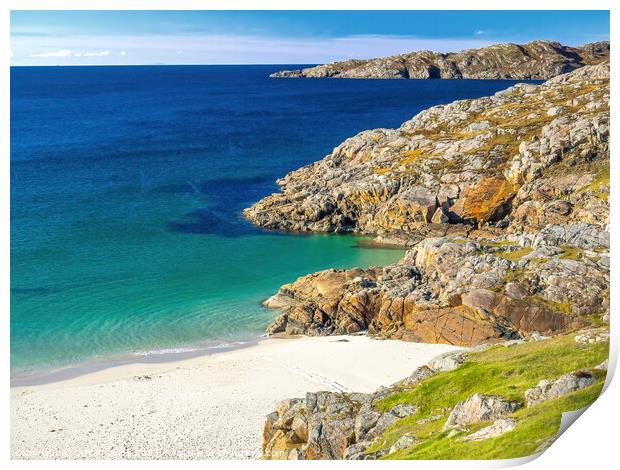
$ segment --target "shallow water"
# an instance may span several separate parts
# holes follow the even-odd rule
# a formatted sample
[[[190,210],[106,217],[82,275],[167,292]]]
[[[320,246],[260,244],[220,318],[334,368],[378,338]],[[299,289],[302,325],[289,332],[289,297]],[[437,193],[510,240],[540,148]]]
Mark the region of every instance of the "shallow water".
[[[513,84],[505,81],[274,80],[266,77],[280,66],[154,66],[150,67],[60,67],[11,69],[11,367],[14,372],[65,365],[91,359],[258,336],[275,313],[262,307],[259,302],[298,276],[321,269],[389,264],[403,256],[400,250],[358,248],[354,236],[285,234],[257,229],[242,218],[240,210],[277,189],[275,180],[293,169],[323,157],[345,138],[369,127],[394,127],[428,106],[492,93]]]

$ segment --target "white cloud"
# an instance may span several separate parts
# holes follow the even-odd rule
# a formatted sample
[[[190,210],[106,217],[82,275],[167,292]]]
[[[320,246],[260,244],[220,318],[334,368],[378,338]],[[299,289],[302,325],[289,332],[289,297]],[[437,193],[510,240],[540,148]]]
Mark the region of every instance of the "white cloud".
[[[488,31],[483,35],[474,35],[475,29],[471,37],[459,39],[433,39],[404,36],[361,35],[340,37],[322,37],[312,38],[193,34],[189,35],[99,36],[57,36],[46,39],[46,49],[41,49],[41,42],[30,37],[20,36],[12,37],[12,46],[22,52],[13,60],[20,65],[39,65],[43,63],[57,65],[91,64],[95,65],[125,63],[131,57],[131,64],[151,64],[155,63],[178,64],[229,64],[233,63],[294,64],[324,63],[347,58],[369,58],[420,50],[431,50],[441,52],[449,52],[489,45]],[[132,48],[130,52],[125,49],[129,43]],[[125,57],[121,53],[124,50],[128,53]],[[81,49],[75,49],[77,43]]]
[[[479,36],[485,34],[485,31],[483,30],[478,30],[473,33],[477,36]]]
[[[30,54],[30,57],[37,58],[57,58],[80,57],[102,57],[106,56],[110,54],[109,50],[104,51],[92,52],[77,52],[69,50],[62,50],[40,53],[34,54]]]
[[[49,52],[34,54],[30,54],[30,57],[38,58],[57,57],[71,57],[72,53],[72,51],[68,50],[59,50],[57,51]]]
[[[122,50],[121,52],[120,50],[120,55],[124,57],[127,54],[126,51]]]
[[[105,51],[95,52],[88,52],[82,53],[82,56],[85,57],[101,57],[108,56],[110,53],[109,49]]]

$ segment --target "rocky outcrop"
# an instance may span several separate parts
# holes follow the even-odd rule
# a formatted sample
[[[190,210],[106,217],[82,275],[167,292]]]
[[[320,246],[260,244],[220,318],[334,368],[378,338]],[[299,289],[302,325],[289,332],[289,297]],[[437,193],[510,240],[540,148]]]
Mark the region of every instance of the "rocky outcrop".
[[[342,143],[322,160],[290,173],[278,181],[281,191],[263,199],[244,212],[247,217],[261,227],[298,231],[359,232],[375,234],[414,234],[422,227],[459,223],[468,226],[493,226],[514,234],[532,234],[551,226],[586,224],[604,233],[609,219],[609,68],[609,63],[588,67],[550,80],[541,85],[519,84],[489,97],[458,101],[423,111],[397,129],[376,129],[362,132]]]
[[[543,380],[538,383],[536,387],[526,390],[525,395],[527,406],[532,406],[547,400],[558,398],[575,391],[580,390],[591,385],[596,381],[594,377],[589,371],[577,371],[562,376],[555,381]]]
[[[590,329],[584,330],[575,336],[575,342],[582,344],[592,344],[601,342],[608,341],[610,336],[609,331],[601,328],[596,329]]]
[[[424,455],[424,442],[474,445],[510,432],[532,417],[526,413],[513,415],[523,403],[501,396],[507,390],[517,391],[529,407],[572,394],[582,403],[608,365],[602,361],[609,330],[591,325],[609,322],[609,63],[601,63],[558,76],[541,85],[520,84],[486,98],[459,101],[424,111],[397,129],[374,129],[348,139],[322,160],[291,173],[279,181],[281,192],[268,196],[244,212],[249,219],[262,227],[291,230],[371,233],[379,242],[402,245],[409,249],[399,262],[383,267],[328,270],[304,276],[283,287],[264,304],[282,310],[267,330],[273,334],[331,335],[364,332],[377,337],[475,347],[440,356],[405,379],[371,394],[321,392],[281,402],[265,422],[263,445],[264,458],[307,459],[364,459]],[[572,358],[563,373],[575,368],[573,358],[588,350],[597,361],[581,357],[580,367],[595,367],[562,375],[552,382],[536,372],[545,368],[544,344],[552,344],[548,352]],[[529,360],[537,364],[528,380],[515,385],[488,387],[473,374],[497,370],[506,381],[523,374]],[[429,402],[428,395],[415,394],[426,380],[441,385],[454,400]],[[583,60],[596,62],[608,53],[608,44],[583,47]],[[512,350],[529,341],[509,362],[492,356],[506,357],[501,345]],[[488,347],[492,368],[475,363]],[[573,339],[551,337],[580,329]],[[478,351],[477,359],[455,372]],[[538,450],[554,438],[546,435]],[[466,65],[471,72],[477,66],[475,61]],[[527,66],[540,66],[540,57]]]
[[[544,41],[534,41],[523,45],[511,44],[498,44],[478,49],[464,50],[457,53],[439,53],[428,51],[420,51],[387,57],[365,60],[356,59],[316,66],[299,70],[287,70],[274,73],[270,77],[279,78],[346,78],[413,79],[521,79],[544,80],[579,68],[609,60],[610,42],[597,42],[578,47],[564,46],[556,42]]]
[[[400,262],[381,268],[325,271],[305,276],[281,288],[267,305],[282,307],[282,313],[267,330],[271,333],[323,335],[353,333],[367,330],[372,335],[423,342],[471,345],[522,338],[535,334],[551,335],[589,325],[592,319],[609,320],[609,66],[608,62],[556,77],[541,85],[519,84],[491,97],[459,101],[425,110],[397,129],[374,129],[348,139],[322,160],[291,173],[279,181],[282,191],[267,197],[245,211],[247,218],[266,228],[309,231],[360,232],[375,234],[380,241],[405,245],[410,249]]]
[[[565,359],[564,364],[586,361],[592,365],[600,361],[602,348],[596,344],[579,345],[569,337],[543,341],[533,338],[527,341],[508,341],[498,345],[486,345],[442,355],[414,371],[411,375],[388,387],[383,387],[373,393],[316,392],[306,394],[305,399],[287,399],[277,404],[275,409],[265,420],[263,438],[263,459],[340,459],[361,460],[402,457],[424,444],[435,445],[451,440],[473,443],[501,436],[521,426],[532,426],[538,415],[516,413],[524,406],[521,401],[500,396],[498,389],[524,395],[528,407],[553,399],[560,412],[566,411],[559,402],[565,395],[585,389],[600,381],[604,375],[605,363],[588,370],[567,373],[553,382],[544,380],[532,389],[526,389],[522,382],[510,383],[513,374],[520,375],[529,366],[535,380],[545,371],[546,352]],[[477,381],[471,371],[477,368],[486,372],[497,371],[506,382]],[[523,358],[523,364],[507,359],[506,354],[512,358]],[[533,437],[533,443],[544,440]]]
[[[599,253],[584,254],[581,259],[566,259],[567,250],[548,246],[534,250],[505,242],[442,238],[427,238],[414,246],[400,262],[381,268],[342,270],[328,270],[302,277],[295,282],[282,287],[275,298],[279,305],[284,305],[282,312],[268,328],[269,333],[321,335],[353,333],[366,330],[372,335],[431,343],[444,343],[467,346],[527,337],[533,334],[551,335],[586,326],[592,316],[605,317],[609,310],[609,268],[598,260]]]
[[[512,418],[504,418],[496,421],[492,424],[462,438],[465,441],[477,441],[489,439],[497,437],[505,433],[513,430],[517,426],[517,421]]]
[[[433,371],[427,367],[420,367],[408,377],[388,388],[381,389],[371,394],[325,392],[307,393],[305,399],[286,399],[277,404],[275,411],[267,416],[263,432],[263,459],[306,459],[311,460],[334,459],[358,459],[375,458],[385,455],[387,451],[376,454],[364,454],[372,441],[382,434],[390,425],[415,413],[417,407],[407,404],[399,404],[384,412],[379,411],[374,405],[379,400],[390,394],[407,387],[413,386],[432,375]],[[410,439],[403,439],[393,451],[414,444]]]
[[[522,406],[519,402],[506,400],[502,397],[489,395],[475,394],[466,400],[457,404],[449,415],[448,419],[444,425],[444,430],[456,428],[486,421],[494,420],[509,415],[513,413]]]

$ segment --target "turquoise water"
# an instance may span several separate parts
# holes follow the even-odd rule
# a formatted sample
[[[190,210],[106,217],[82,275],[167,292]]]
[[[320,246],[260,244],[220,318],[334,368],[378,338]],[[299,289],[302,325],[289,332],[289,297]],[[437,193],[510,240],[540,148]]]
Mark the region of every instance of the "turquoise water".
[[[387,264],[401,258],[402,251],[358,248],[354,236],[288,234],[261,230],[244,221],[240,211],[276,189],[275,180],[291,170],[321,158],[345,138],[367,128],[396,126],[429,105],[493,93],[511,82],[472,81],[270,80],[266,77],[279,66],[240,67],[60,67],[11,69],[11,366],[13,373],[62,366],[100,358],[258,337],[276,313],[261,307],[260,302],[300,275],[323,269]]]

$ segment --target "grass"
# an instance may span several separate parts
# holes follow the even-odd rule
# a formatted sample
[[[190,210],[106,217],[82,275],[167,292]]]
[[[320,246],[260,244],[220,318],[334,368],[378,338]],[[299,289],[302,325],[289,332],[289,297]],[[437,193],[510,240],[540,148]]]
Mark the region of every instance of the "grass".
[[[405,165],[409,165],[413,163],[420,157],[422,153],[421,149],[416,149],[412,150],[409,150],[402,153],[403,158],[400,160],[399,164]]]
[[[593,403],[601,392],[603,381],[593,386],[558,399],[545,402],[529,408],[522,409],[514,414],[518,424],[514,430],[496,438],[478,442],[463,442],[457,437],[449,439],[442,434],[442,438],[425,442],[413,448],[389,455],[389,459],[439,459],[446,460],[469,459],[503,459],[523,457],[534,454],[538,451],[555,436],[560,425],[561,415],[563,411],[580,409]],[[479,429],[482,425],[475,427]]]
[[[589,192],[593,193],[602,199],[609,199],[610,171],[609,162],[603,162],[599,168],[592,182],[584,187],[579,189],[579,193]]]
[[[534,250],[530,247],[524,247],[519,249],[511,251],[507,251],[499,253],[494,253],[498,256],[502,258],[515,263],[521,260],[525,256],[531,253]]]
[[[581,259],[584,253],[583,249],[575,247],[568,245],[562,245],[560,248],[562,249],[562,253],[558,256],[562,259],[572,260],[576,261]]]
[[[602,380],[591,387],[555,400],[547,401],[533,407],[520,409],[514,415],[518,422],[517,429],[498,438],[477,442],[463,442],[456,438],[447,438],[442,429],[450,410],[458,403],[477,393],[496,394],[512,400],[524,401],[524,391],[534,386],[542,379],[553,379],[571,371],[594,367],[608,357],[608,343],[580,345],[574,341],[574,335],[567,335],[542,341],[509,346],[496,346],[479,353],[471,354],[466,363],[456,370],[436,374],[411,389],[396,393],[385,398],[375,406],[385,412],[400,403],[414,404],[419,408],[415,414],[392,425],[377,442],[369,448],[368,452],[390,447],[399,437],[408,432],[422,440],[421,444],[388,456],[392,458],[436,459],[507,458],[529,455],[556,432],[562,412],[580,408],[593,402],[599,394]],[[443,415],[441,419],[423,423],[417,421],[439,414]],[[472,432],[490,423],[481,423],[469,428]]]
[[[530,296],[529,299],[532,303],[536,303],[540,305],[545,306],[557,311],[567,314],[571,314],[572,310],[572,307],[569,299],[566,296],[561,302],[557,302],[549,300],[536,296]]]

